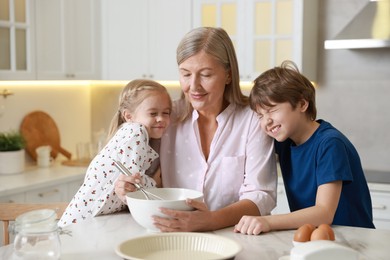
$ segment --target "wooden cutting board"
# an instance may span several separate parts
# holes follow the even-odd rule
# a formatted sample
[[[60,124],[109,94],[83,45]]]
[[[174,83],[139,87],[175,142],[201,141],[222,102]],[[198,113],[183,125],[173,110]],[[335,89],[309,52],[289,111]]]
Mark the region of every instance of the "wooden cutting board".
[[[41,146],[48,145],[52,146],[51,157],[56,158],[59,153],[63,154],[66,158],[71,159],[71,153],[61,147],[60,142],[60,134],[57,126],[54,120],[46,113],[42,111],[35,111],[26,115],[23,120],[21,124],[20,130],[26,141],[26,148],[27,153],[31,156],[33,160],[37,161],[37,155],[35,149]]]

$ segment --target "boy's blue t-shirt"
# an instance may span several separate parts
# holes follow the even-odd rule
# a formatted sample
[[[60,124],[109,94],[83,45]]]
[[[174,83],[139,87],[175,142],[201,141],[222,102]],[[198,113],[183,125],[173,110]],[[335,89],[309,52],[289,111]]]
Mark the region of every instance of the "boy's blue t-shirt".
[[[281,142],[275,141],[275,149],[279,157],[281,169],[289,205],[291,211],[294,211],[316,205],[315,204],[317,189],[320,185],[334,181],[343,180],[342,189],[338,207],[335,214],[332,225],[340,225],[373,228],[371,198],[358,153],[350,141],[339,131],[326,121],[318,120],[320,126],[310,138],[303,144],[296,146],[291,139]]]

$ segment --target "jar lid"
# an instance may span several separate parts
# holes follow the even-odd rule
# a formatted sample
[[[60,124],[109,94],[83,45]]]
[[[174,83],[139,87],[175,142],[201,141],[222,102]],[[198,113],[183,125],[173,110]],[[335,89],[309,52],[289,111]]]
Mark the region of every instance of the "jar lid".
[[[51,232],[57,230],[58,226],[56,221],[57,217],[55,210],[49,209],[43,209],[37,210],[30,211],[19,216],[15,220],[15,231],[19,233],[19,232],[34,233]]]

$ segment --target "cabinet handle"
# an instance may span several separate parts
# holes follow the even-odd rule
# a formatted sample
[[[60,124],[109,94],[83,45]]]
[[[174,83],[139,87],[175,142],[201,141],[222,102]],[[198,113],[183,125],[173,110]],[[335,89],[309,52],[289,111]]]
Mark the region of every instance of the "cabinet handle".
[[[58,193],[59,191],[58,189],[54,189],[49,191],[38,193],[38,196],[42,198],[46,196],[48,196],[52,194]]]
[[[386,210],[387,206],[386,208],[386,205],[380,204],[375,204],[377,205],[373,204],[372,207],[373,209],[380,210]]]

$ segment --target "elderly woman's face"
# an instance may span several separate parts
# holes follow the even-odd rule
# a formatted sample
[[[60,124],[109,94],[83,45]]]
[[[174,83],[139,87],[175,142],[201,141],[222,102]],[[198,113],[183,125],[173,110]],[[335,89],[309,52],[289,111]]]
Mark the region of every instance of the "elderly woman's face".
[[[202,51],[187,59],[179,65],[180,81],[181,87],[187,98],[192,105],[194,109],[200,112],[215,113],[219,114],[222,108],[225,85],[231,82],[230,76],[221,63],[217,61],[217,59],[212,56]]]

